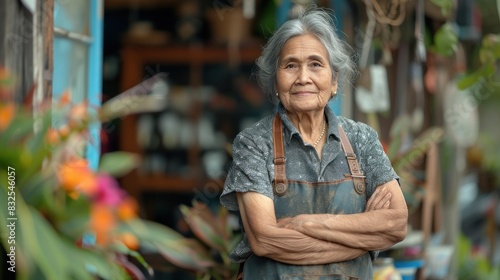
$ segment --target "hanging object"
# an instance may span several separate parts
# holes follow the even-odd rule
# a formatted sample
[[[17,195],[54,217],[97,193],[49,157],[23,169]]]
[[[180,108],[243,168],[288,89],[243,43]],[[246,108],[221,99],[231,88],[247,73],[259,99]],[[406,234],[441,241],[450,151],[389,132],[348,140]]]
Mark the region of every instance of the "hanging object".
[[[250,19],[254,18],[255,14],[255,0],[243,0],[243,14],[244,18],[249,19]]]
[[[364,113],[371,113],[383,111],[387,111],[390,107],[389,102],[389,91],[385,66],[381,65],[372,65],[368,66],[368,60],[371,48],[372,40],[376,23],[376,18],[371,1],[366,1],[366,10],[368,18],[368,21],[363,42],[360,60],[360,67],[362,76],[357,86],[355,97],[356,103],[359,109]]]
[[[21,1],[29,12],[32,14],[34,14],[36,9],[37,0],[21,0]]]
[[[415,95],[415,107],[410,116],[412,121],[411,124],[411,128],[412,132],[417,133],[422,128],[424,120],[424,114],[423,110],[424,104],[424,96],[423,71],[423,64],[426,60],[426,51],[423,39],[424,21],[424,0],[418,0],[416,11],[415,34],[416,43],[415,50],[415,60],[411,66],[411,86]]]
[[[422,64],[418,62],[413,62],[411,66],[411,85],[413,89],[415,96],[415,107],[410,115],[412,122],[410,127],[412,132],[416,133],[422,128],[424,120],[424,114],[423,110],[424,104],[424,98],[423,77],[423,73]]]
[[[418,0],[417,4],[416,13],[415,32],[416,46],[415,51],[415,55],[417,62],[424,63],[426,60],[426,50],[424,40],[425,21],[424,20],[424,0]]]
[[[405,18],[406,14],[406,6],[407,0],[399,0],[385,1],[381,1],[382,5],[376,0],[364,0],[367,7],[370,6],[375,12],[375,18],[380,24],[385,25],[398,26],[402,24]]]
[[[479,132],[479,114],[477,106],[477,101],[469,90],[458,90],[456,80],[451,80],[447,86],[444,95],[444,118],[446,131],[452,140],[458,147],[465,148],[472,146],[477,140]]]
[[[388,111],[390,107],[389,94],[389,90],[386,69],[384,65],[370,65],[364,73],[365,80],[370,82],[368,85],[364,85],[358,84],[357,90],[355,96],[356,102],[360,111],[366,113],[381,112]]]

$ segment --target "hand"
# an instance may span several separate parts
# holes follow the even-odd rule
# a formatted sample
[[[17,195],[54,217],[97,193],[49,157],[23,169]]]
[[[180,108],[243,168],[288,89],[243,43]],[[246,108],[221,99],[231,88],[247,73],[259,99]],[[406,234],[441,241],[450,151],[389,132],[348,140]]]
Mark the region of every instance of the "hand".
[[[392,195],[389,191],[388,193],[386,186],[382,187],[377,187],[374,193],[368,201],[366,207],[365,212],[373,211],[374,210],[389,209],[390,205],[390,202]]]

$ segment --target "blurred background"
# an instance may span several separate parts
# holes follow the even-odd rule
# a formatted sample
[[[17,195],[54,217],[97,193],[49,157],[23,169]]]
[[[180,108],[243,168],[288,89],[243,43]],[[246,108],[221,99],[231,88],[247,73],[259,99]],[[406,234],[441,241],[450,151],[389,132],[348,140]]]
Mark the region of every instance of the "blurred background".
[[[2,0],[0,4],[0,66],[14,78],[14,86],[0,92],[1,98],[20,105],[28,99],[35,114],[48,99],[54,105],[68,94],[71,104],[84,103],[97,111],[108,102],[107,112],[120,111],[114,118],[103,119],[89,127],[85,145],[81,154],[96,171],[106,153],[126,152],[136,154],[139,163],[126,172],[113,174],[121,188],[137,201],[139,218],[173,229],[185,237],[199,238],[181,207],[201,201],[214,215],[213,219],[223,219],[231,234],[238,232],[238,221],[232,213],[220,215],[218,199],[231,158],[231,143],[239,131],[274,111],[275,107],[259,88],[253,75],[255,61],[267,39],[285,20],[295,17],[300,10],[312,4],[333,10],[338,35],[349,43],[360,74],[353,83],[342,87],[337,98],[329,104],[336,113],[368,124],[376,129],[390,159],[401,178],[402,186],[410,211],[410,228],[406,240],[381,253],[383,260],[388,260],[410,279],[499,279],[500,275],[500,150],[497,145],[500,138],[500,96],[498,62],[500,55],[500,0],[338,0],[334,1],[246,0],[88,0]],[[231,279],[232,273],[220,277],[203,266],[182,264],[139,247],[155,272],[145,279],[200,279],[202,270],[207,279]],[[65,118],[52,117],[53,128],[65,122]],[[204,243],[212,257],[218,249]]]

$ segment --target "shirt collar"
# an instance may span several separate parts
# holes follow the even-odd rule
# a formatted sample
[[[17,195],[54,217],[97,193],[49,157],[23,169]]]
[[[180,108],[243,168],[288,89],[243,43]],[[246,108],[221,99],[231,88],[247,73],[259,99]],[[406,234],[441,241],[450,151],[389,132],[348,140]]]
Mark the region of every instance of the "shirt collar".
[[[286,110],[281,103],[279,103],[278,112],[282,120],[283,124],[285,128],[285,135],[284,140],[285,138],[287,144],[289,144],[292,138],[296,134],[301,138],[300,134],[297,128],[293,124],[286,113]],[[338,118],[329,106],[327,105],[324,110],[325,111],[325,115],[328,121],[328,135],[327,142],[333,134],[336,140],[340,140],[340,138],[338,130],[339,122]]]

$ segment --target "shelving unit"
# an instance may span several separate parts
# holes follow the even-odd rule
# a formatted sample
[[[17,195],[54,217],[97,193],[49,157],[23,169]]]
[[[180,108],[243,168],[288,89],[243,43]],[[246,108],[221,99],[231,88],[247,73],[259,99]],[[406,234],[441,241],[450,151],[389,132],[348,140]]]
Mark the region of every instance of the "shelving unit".
[[[226,46],[212,46],[195,45],[191,46],[170,46],[162,47],[140,46],[126,46],[121,53],[122,59],[121,90],[124,91],[138,84],[144,79],[156,74],[157,69],[146,65],[181,65],[188,68],[185,79],[189,82],[187,86],[193,89],[193,94],[197,94],[197,92],[203,85],[204,66],[211,64],[227,64],[230,58],[230,53]],[[200,158],[202,150],[197,142],[193,141],[186,151],[188,167],[188,173],[183,175],[177,174],[167,174],[163,172],[159,172],[144,174],[136,170],[121,178],[122,185],[132,196],[139,197],[143,191],[155,191],[179,193],[192,192],[196,189],[200,189],[210,183],[222,187],[222,183],[212,181],[205,177],[201,169]],[[121,120],[120,129],[120,150],[134,153],[144,156],[145,152],[138,142],[138,120],[140,115],[136,114],[128,116]],[[239,48],[237,53],[240,63],[253,64],[261,52],[260,45],[256,44],[251,46],[243,46]],[[200,120],[199,104],[194,103],[189,107],[188,120],[194,124]],[[196,130],[193,136],[197,139]]]

